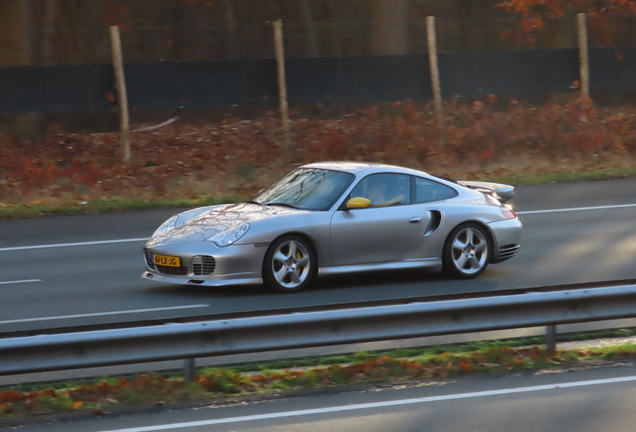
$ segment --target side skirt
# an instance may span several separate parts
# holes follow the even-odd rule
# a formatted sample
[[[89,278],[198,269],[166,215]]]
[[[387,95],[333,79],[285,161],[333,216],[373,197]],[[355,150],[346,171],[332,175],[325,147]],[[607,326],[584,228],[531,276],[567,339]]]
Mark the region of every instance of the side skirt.
[[[442,262],[441,258],[429,258],[423,259],[411,260],[387,263],[380,263],[360,265],[335,266],[327,267],[321,267],[318,274],[323,275],[336,274],[357,272],[383,270],[409,269],[418,268],[427,268],[441,266]]]

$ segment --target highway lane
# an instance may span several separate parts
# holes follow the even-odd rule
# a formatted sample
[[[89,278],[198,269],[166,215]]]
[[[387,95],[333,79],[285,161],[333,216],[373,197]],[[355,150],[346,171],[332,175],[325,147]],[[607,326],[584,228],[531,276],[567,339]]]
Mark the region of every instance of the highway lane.
[[[143,269],[142,240],[108,243],[99,242],[146,238],[164,220],[177,211],[171,210],[4,221],[0,221],[0,331],[9,331],[147,319],[274,309],[369,300],[397,299],[407,297],[475,292],[492,292],[498,290],[546,285],[636,278],[636,268],[633,264],[636,254],[636,196],[636,179],[597,182],[525,186],[517,188],[516,208],[525,227],[521,252],[512,260],[490,267],[479,279],[468,281],[449,280],[432,271],[386,272],[371,274],[321,278],[313,289],[292,295],[274,295],[257,286],[219,288],[189,287],[156,284],[139,278]],[[78,242],[98,242],[94,244],[26,249],[21,248],[43,245],[57,245]]]
[[[633,401],[636,396],[636,369],[631,361],[604,367],[568,368],[505,374],[429,380],[419,383],[349,389],[323,390],[289,398],[279,397],[263,401],[250,402],[210,403],[206,406],[159,411],[153,410],[130,415],[96,417],[74,421],[21,427],[23,432],[153,432],[158,431],[191,432],[215,431],[292,432],[337,431],[398,432],[444,431],[505,432],[511,431],[556,432],[566,431],[589,432],[632,431],[636,420]]]

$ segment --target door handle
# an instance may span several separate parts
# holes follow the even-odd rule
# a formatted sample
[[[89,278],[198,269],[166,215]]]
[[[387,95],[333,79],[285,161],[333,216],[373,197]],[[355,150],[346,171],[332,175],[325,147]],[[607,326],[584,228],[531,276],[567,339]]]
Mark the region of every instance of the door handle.
[[[410,219],[409,218],[409,223],[418,223],[422,222],[423,217],[419,216],[420,217],[414,217]]]

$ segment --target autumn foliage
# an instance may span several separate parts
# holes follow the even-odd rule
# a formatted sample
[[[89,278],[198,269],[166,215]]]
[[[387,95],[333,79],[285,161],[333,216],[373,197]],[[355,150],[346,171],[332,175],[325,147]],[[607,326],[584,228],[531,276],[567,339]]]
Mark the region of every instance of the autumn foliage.
[[[535,35],[547,30],[548,20],[562,17],[571,16],[576,13],[585,13],[587,18],[587,25],[592,37],[590,41],[593,45],[609,46],[624,45],[626,39],[618,37],[633,33],[634,19],[636,15],[636,2],[629,0],[601,0],[597,1],[583,0],[504,0],[496,6],[500,9],[519,16],[519,27],[522,32],[521,37],[533,42]],[[507,32],[501,35],[505,38],[514,37],[515,32]],[[634,40],[630,38],[626,40]]]
[[[360,109],[339,119],[292,119],[291,131],[293,148],[283,148],[280,121],[273,114],[262,119],[246,121],[228,119],[219,124],[189,124],[183,120],[157,131],[132,134],[132,162],[125,163],[121,160],[118,133],[68,133],[52,127],[41,142],[27,144],[18,142],[7,134],[0,135],[0,206],[77,203],[108,198],[142,198],[147,200],[251,195],[294,167],[306,163],[327,160],[355,160],[396,164],[461,178],[503,177],[513,172],[537,173],[570,169],[570,164],[590,170],[600,170],[608,166],[632,166],[636,155],[636,106],[597,108],[588,99],[576,98],[565,104],[550,103],[537,108],[513,101],[504,104],[493,94],[483,100],[465,104],[450,102],[445,105],[445,130],[441,132],[430,106],[397,102],[391,115],[381,114],[377,108]]]

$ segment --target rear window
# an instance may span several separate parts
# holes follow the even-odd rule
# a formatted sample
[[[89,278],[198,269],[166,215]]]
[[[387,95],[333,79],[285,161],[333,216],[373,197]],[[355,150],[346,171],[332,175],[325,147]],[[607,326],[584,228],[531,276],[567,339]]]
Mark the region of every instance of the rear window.
[[[458,195],[457,191],[450,187],[431,180],[419,177],[414,177],[414,192],[413,203],[423,203],[437,201],[452,198]]]

